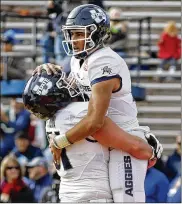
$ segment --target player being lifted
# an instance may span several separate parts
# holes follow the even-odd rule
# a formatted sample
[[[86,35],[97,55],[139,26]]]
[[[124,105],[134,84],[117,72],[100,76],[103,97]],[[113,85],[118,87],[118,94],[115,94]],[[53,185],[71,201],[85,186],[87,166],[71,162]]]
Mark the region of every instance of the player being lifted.
[[[112,50],[108,47],[104,47],[104,42],[109,36],[110,23],[107,14],[100,7],[93,5],[84,5],[75,8],[69,15],[67,19],[66,24],[62,29],[65,36],[65,40],[63,43],[66,53],[73,56],[71,60],[71,73],[80,84],[83,90],[90,98],[88,107],[88,111],[85,117],[72,128],[64,133],[56,136],[50,146],[56,158],[60,155],[54,146],[61,149],[67,146],[71,145],[75,142],[94,134],[100,130],[106,122],[106,115],[110,118],[121,128],[132,134],[137,136],[145,140],[145,136],[148,135],[150,140],[155,140],[155,148],[154,153],[160,157],[163,148],[152,134],[146,134],[150,131],[148,127],[140,127],[137,118],[137,109],[131,93],[131,80],[128,68],[124,60]],[[144,181],[147,168],[147,160],[138,160],[127,153],[126,149],[123,149],[124,151],[114,149],[110,152],[109,171],[110,183],[113,196],[114,202],[145,202]],[[55,73],[54,65],[48,64],[44,64],[36,69],[34,73],[40,73],[41,69],[45,69],[48,73],[52,70]],[[115,134],[121,131],[113,132],[113,138]],[[138,148],[139,144],[135,146]]]

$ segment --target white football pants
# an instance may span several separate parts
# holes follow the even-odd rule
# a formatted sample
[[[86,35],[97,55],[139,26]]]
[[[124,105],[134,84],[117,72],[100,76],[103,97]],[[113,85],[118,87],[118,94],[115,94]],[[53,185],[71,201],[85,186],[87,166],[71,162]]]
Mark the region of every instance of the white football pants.
[[[127,153],[122,151],[114,149],[110,151],[109,172],[109,176],[111,189],[113,195],[113,199],[114,203],[121,202],[119,203],[132,202],[145,202],[145,197],[144,182],[146,174],[148,162],[147,160],[140,160],[133,157]],[[139,127],[128,131],[131,135],[135,135],[145,140],[145,138],[144,133],[149,131],[148,127]]]

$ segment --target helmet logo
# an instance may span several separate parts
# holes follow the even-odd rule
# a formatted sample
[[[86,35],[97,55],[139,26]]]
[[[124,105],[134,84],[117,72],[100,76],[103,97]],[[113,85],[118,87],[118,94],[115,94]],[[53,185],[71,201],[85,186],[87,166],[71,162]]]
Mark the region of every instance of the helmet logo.
[[[36,94],[41,95],[45,95],[47,94],[49,89],[52,88],[52,83],[49,79],[42,77],[40,77],[39,81],[38,79],[39,85],[36,85],[33,89],[33,91],[37,92],[36,93]]]
[[[100,23],[102,20],[106,20],[106,16],[104,12],[100,9],[96,9],[99,11],[97,13],[96,10],[90,10],[91,15],[92,19],[94,19],[96,23]]]

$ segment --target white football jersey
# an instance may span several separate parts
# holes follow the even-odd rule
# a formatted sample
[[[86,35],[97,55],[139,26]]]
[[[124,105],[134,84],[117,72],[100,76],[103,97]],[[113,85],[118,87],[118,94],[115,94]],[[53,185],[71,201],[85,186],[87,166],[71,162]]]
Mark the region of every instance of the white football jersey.
[[[75,143],[74,144],[63,149],[61,155],[61,169],[57,171],[61,178],[60,189],[59,195],[61,202],[86,202],[90,200],[103,199],[112,199],[109,183],[108,167],[109,157],[109,150],[98,143],[92,136]],[[56,134],[60,134],[64,133],[70,129],[75,125],[86,115],[88,108],[88,102],[73,102],[63,109],[57,112],[54,117],[46,122],[46,130],[47,134],[53,133]]]
[[[104,47],[96,51],[86,58],[80,68],[80,60],[73,56],[71,60],[71,72],[73,75],[81,85],[82,90],[89,96],[91,95],[91,86],[96,83],[114,78],[116,77],[121,79],[121,84],[120,88],[116,92],[112,94],[108,111],[108,116],[118,125],[124,129],[128,129],[139,126],[137,118],[137,111],[136,104],[132,96],[131,91],[131,80],[129,71],[128,67],[125,62],[118,54],[108,47]]]

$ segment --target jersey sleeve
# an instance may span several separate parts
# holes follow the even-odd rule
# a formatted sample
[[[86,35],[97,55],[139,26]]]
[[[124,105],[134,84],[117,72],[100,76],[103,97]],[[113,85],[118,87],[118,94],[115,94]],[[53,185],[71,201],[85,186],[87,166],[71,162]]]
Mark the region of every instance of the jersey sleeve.
[[[91,86],[97,83],[108,80],[115,78],[121,78],[119,74],[120,70],[120,68],[119,64],[116,59],[115,59],[112,57],[100,57],[94,61],[90,62],[88,73],[88,75]]]

